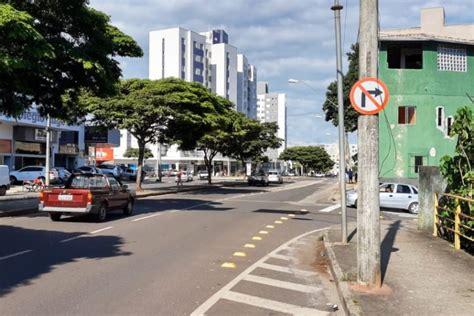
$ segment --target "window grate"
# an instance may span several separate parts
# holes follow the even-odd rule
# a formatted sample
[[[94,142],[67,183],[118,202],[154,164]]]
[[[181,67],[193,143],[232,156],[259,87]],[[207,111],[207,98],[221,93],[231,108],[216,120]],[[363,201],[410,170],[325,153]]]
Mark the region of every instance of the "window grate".
[[[452,46],[444,45],[439,45],[437,51],[437,60],[438,70],[447,71],[463,72],[467,72],[467,56],[466,49]]]

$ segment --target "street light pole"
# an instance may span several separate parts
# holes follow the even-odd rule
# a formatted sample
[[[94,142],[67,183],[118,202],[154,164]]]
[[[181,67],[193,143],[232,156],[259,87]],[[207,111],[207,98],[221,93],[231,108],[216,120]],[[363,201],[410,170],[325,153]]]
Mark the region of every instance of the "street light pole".
[[[50,175],[49,177],[50,169],[50,156],[51,152],[50,147],[51,145],[50,141],[51,135],[51,121],[49,113],[47,116],[46,131],[46,150],[45,171],[45,185],[48,186],[50,185]]]
[[[343,6],[339,4],[339,0],[335,0],[334,5],[330,9],[334,11],[335,21],[336,44],[337,64],[337,77],[338,99],[338,122],[339,144],[339,176],[340,184],[341,206],[341,238],[342,243],[347,243],[347,225],[346,202],[345,168],[345,152],[344,139],[345,135],[344,128],[344,114],[343,91],[342,59],[341,39],[340,16],[340,12],[343,8]]]

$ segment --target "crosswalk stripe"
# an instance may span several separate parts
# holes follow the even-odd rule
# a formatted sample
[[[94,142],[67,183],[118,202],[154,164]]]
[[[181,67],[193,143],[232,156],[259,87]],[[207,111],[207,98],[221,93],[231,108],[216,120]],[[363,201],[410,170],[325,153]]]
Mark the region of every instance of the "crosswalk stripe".
[[[321,290],[321,289],[311,286],[284,281],[253,275],[250,274],[244,277],[243,280],[271,286],[306,293],[313,293]]]
[[[270,270],[281,272],[293,274],[292,273],[302,276],[312,276],[317,275],[317,273],[309,271],[297,269],[292,269],[285,267],[270,264],[264,263],[262,263],[258,265],[258,267]]]
[[[283,260],[290,261],[291,261],[291,257],[283,255],[277,254],[271,254],[270,257]]]
[[[308,308],[303,307],[271,300],[249,295],[231,291],[223,292],[222,298],[232,301],[254,306],[257,307],[276,311],[296,315],[327,315],[327,313],[316,309]]]

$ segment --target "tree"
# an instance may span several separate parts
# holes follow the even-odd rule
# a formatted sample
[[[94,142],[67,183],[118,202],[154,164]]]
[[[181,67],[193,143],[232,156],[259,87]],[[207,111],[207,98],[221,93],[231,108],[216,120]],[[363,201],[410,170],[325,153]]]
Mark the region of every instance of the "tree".
[[[197,141],[209,131],[214,122],[212,118],[217,112],[219,105],[216,98],[208,92],[204,86],[198,83],[191,83],[176,79],[171,78],[154,81],[143,79],[133,79],[121,81],[117,88],[117,94],[107,98],[101,98],[88,94],[84,94],[80,102],[93,116],[92,122],[112,128],[126,129],[137,139],[138,153],[137,190],[141,190],[141,177],[146,145],[158,141],[168,143],[177,143],[182,150],[195,148]]]
[[[124,154],[123,156],[127,158],[138,158],[139,156],[139,149],[137,148],[128,148]],[[148,159],[153,157],[153,155],[150,149],[149,148],[145,148],[144,153],[144,159]]]
[[[289,160],[298,162],[302,165],[305,170],[312,169],[318,172],[326,172],[332,168],[334,164],[327,152],[323,148],[316,146],[296,146],[285,149],[281,154],[279,158],[282,160],[289,161]]]
[[[358,45],[354,43],[351,47],[352,52],[346,53],[349,61],[349,68],[343,79],[343,95],[345,132],[353,132],[357,129],[357,125],[359,114],[352,108],[349,97],[349,94],[352,87],[358,79],[359,75],[358,58]],[[326,121],[331,121],[334,126],[338,126],[338,120],[337,81],[333,81],[328,86],[326,94],[326,100],[323,105],[323,109],[326,113],[325,118]]]
[[[261,123],[256,120],[247,118],[243,113],[235,112],[228,115],[232,123],[232,132],[228,135],[228,139],[226,141],[226,147],[224,150],[224,154],[229,157],[239,160],[243,164],[246,174],[246,162],[250,160],[259,160],[263,159],[264,153],[269,149],[275,149],[281,146],[282,140],[276,136],[278,130],[278,126],[276,122],[269,122]]]
[[[216,96],[219,106],[212,118],[212,124],[210,128],[197,142],[197,149],[203,151],[204,155],[204,160],[208,173],[208,183],[212,184],[212,172],[213,160],[217,154],[226,152],[227,144],[228,139],[232,136],[232,112],[235,112],[232,108],[232,103],[226,99],[219,96]]]
[[[85,89],[98,96],[106,96],[115,93],[116,83],[121,75],[119,64],[114,58],[118,56],[131,57],[138,57],[144,54],[135,41],[110,24],[109,16],[88,6],[88,0],[38,0],[34,1],[14,0],[3,0],[0,9],[0,32],[2,40],[0,46],[0,88],[1,96],[0,113],[17,115],[35,103],[40,113],[68,121],[72,121],[86,113],[77,101],[82,89]]]
[[[16,10],[10,5],[6,4],[0,4],[0,37],[2,41],[0,48],[0,91],[1,95],[0,104],[0,113],[16,116],[20,114],[25,106],[31,104],[32,100],[31,96],[35,89],[36,84],[46,70],[44,66],[45,62],[54,58],[54,49],[34,27],[34,18],[27,13]],[[21,94],[17,94],[16,91],[21,91]]]

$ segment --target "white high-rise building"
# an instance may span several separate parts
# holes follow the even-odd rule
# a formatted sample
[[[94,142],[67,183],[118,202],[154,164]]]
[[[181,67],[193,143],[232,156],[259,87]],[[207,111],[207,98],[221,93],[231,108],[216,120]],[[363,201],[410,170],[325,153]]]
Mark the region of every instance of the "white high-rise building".
[[[242,54],[237,54],[237,78],[238,84],[237,107],[237,111],[244,113],[247,117],[251,118],[256,119],[256,109],[257,105],[256,100],[256,88],[257,80],[256,67],[248,63],[246,56]]]
[[[278,125],[278,129],[277,136],[283,140],[282,145],[278,149],[266,151],[269,159],[275,161],[287,146],[287,117],[286,98],[286,94],[282,93],[269,93],[268,82],[258,82],[257,87],[257,119],[261,122],[276,122]]]
[[[202,84],[209,90],[229,100],[236,106],[236,110],[240,110],[242,104],[239,100],[239,96],[246,94],[246,111],[241,112],[250,117],[255,117],[256,99],[256,71],[255,67],[247,63],[245,67],[238,68],[237,48],[228,43],[228,34],[223,30],[215,30],[199,33],[177,27],[149,32],[149,78],[153,80],[171,77],[179,78],[191,82],[197,82]],[[178,150],[176,146],[167,147],[161,146],[162,150],[161,154],[163,164],[175,169],[190,169],[203,164],[203,153],[196,151],[183,152]],[[115,151],[113,159],[122,163],[128,160],[122,156],[129,147],[137,148],[136,140],[126,131],[121,131],[122,137],[122,146]],[[215,158],[216,164],[215,171],[231,171],[231,163],[229,159],[219,156]],[[240,68],[245,74],[245,93],[239,86],[238,73]],[[158,145],[148,145],[154,156],[154,160],[158,159]]]

